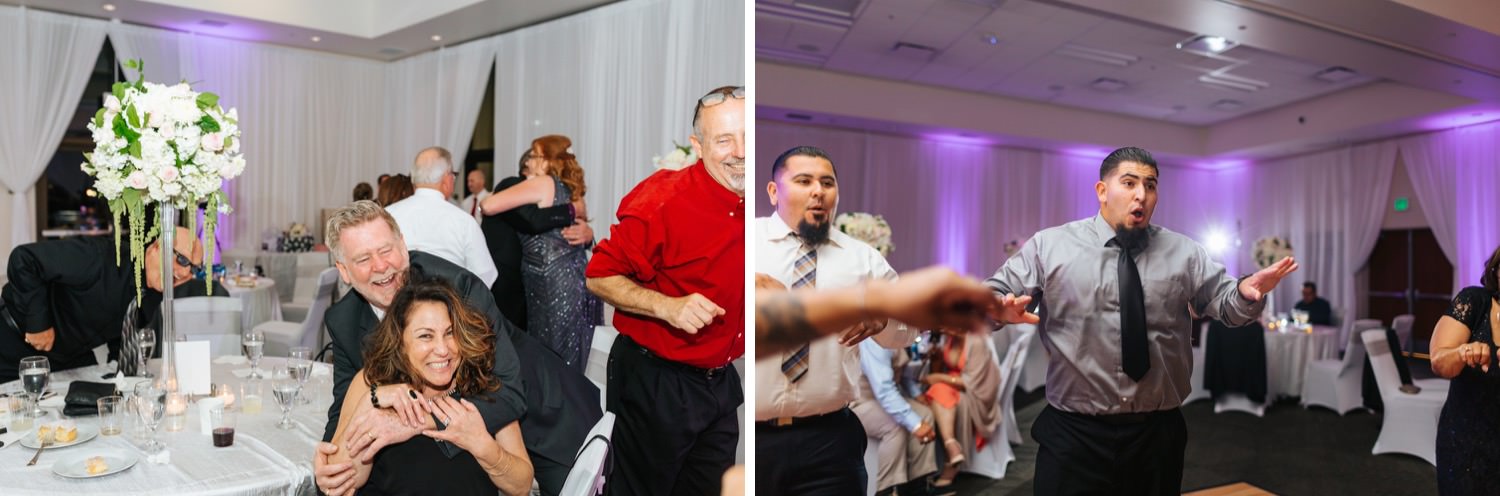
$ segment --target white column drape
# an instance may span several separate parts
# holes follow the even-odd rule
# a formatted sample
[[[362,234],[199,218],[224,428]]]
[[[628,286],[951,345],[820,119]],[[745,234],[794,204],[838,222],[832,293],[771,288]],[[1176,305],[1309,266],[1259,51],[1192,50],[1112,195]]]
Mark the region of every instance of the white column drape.
[[[54,155],[69,123],[73,118],[102,45],[107,25],[101,21],[0,5],[0,67],[5,67],[0,72],[0,184],[5,185],[9,213],[6,217],[8,242],[2,254],[7,257],[11,247],[35,241],[36,215],[32,190]]]
[[[455,166],[461,168],[467,154],[495,55],[495,45],[493,39],[484,39],[407,58],[387,65],[385,69],[390,95],[411,95],[408,101],[386,106],[385,124],[388,130],[382,133],[385,153],[396,165],[392,172],[409,173],[411,164],[418,151],[429,146],[442,146],[452,153]],[[466,195],[460,186],[454,190]]]
[[[687,145],[695,99],[717,86],[744,85],[744,44],[743,1],[641,0],[608,5],[578,15],[496,36],[495,127],[495,177],[514,175],[517,160],[533,139],[550,133],[570,136],[588,187],[586,198],[595,231],[603,238],[622,196],[655,170],[650,158],[668,151],[673,141]]]
[[[1500,195],[1494,194],[1494,188],[1500,181],[1500,123],[1491,123],[1401,139],[1399,143],[1406,168],[1423,211],[1443,252],[1454,265],[1453,289],[1454,295],[1464,286],[1478,285],[1484,263],[1500,242]]]

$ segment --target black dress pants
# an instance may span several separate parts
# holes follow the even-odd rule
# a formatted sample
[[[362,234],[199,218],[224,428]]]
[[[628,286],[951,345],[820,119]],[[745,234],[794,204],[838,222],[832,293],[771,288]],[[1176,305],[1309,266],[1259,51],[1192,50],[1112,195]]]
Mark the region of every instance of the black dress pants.
[[[1048,405],[1034,423],[1032,434],[1040,445],[1035,476],[1035,495],[1179,495],[1187,435],[1185,421],[1179,409],[1137,414],[1093,416],[1065,412]]]
[[[731,364],[710,371],[670,361],[653,354],[623,334],[614,341],[609,357],[605,409],[616,414],[612,443],[613,468],[607,480],[606,493],[610,495],[720,495],[723,475],[733,464],[739,436],[737,409],[744,401],[740,376]]]
[[[861,422],[851,410],[844,408],[834,412],[810,418],[796,418],[791,425],[779,426],[770,421],[756,422],[756,492],[760,494],[781,495],[861,495],[866,493],[867,471],[864,465],[864,453],[868,440]]]

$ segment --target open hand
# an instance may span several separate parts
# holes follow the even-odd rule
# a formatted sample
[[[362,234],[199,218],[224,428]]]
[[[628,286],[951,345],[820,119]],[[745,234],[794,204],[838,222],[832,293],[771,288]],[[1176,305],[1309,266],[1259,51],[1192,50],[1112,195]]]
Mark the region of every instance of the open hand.
[[[1276,287],[1282,278],[1297,270],[1299,266],[1292,257],[1287,257],[1257,272],[1241,281],[1239,288],[1242,296],[1248,300],[1259,301],[1265,293],[1269,292]]]

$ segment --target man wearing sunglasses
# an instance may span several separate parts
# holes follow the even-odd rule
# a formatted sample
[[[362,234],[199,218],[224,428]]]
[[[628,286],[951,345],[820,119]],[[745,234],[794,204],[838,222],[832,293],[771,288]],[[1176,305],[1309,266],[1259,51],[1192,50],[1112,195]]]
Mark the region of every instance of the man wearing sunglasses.
[[[7,271],[8,282],[0,292],[0,382],[16,380],[19,361],[24,357],[41,354],[48,357],[55,371],[97,364],[92,349],[108,344],[111,358],[117,356],[127,307],[136,296],[136,280],[128,246],[121,246],[117,265],[114,236],[107,235],[36,242],[17,247],[10,255]],[[203,246],[188,230],[178,227],[174,245],[173,282],[175,297],[207,296],[205,281],[193,277],[203,256]],[[153,242],[146,248],[141,310],[137,321],[155,323],[159,320],[162,285],[160,242]],[[216,283],[213,294],[227,296],[227,291]]]
[[[700,98],[695,106],[691,144],[702,160],[678,171],[658,170],[622,199],[610,237],[600,242],[586,272],[588,289],[618,309],[612,324],[621,332],[610,351],[605,408],[617,415],[612,441],[614,466],[605,489],[612,495],[720,494],[721,476],[733,463],[739,432],[737,409],[743,402],[742,382],[731,362],[744,354],[744,240],[745,108],[744,87],[721,87]]]

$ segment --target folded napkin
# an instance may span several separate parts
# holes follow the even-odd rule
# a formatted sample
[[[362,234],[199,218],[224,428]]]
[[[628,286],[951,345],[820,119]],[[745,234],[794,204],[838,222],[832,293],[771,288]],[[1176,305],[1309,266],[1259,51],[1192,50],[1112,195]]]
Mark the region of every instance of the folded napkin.
[[[75,381],[69,384],[68,392],[64,400],[63,414],[70,417],[90,416],[97,415],[97,400],[102,397],[115,395],[117,391],[114,383],[102,383],[83,381]]]

